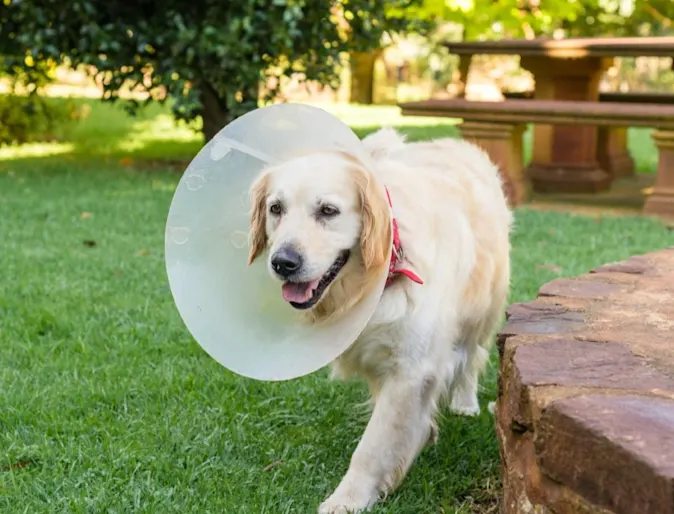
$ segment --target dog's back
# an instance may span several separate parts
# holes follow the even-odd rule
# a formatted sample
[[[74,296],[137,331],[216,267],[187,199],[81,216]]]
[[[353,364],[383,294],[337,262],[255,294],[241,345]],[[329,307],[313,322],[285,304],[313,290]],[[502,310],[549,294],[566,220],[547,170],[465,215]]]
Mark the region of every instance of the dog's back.
[[[506,304],[510,278],[509,235],[513,218],[505,197],[499,170],[479,147],[460,139],[446,138],[420,142],[406,142],[404,137],[391,129],[384,129],[367,137],[364,141],[378,165],[377,175],[392,193],[394,213],[399,221],[401,239],[411,263],[426,281],[424,286],[405,282],[403,288],[411,301],[430,309],[430,297],[440,304],[434,324],[439,327],[448,324],[459,332],[455,338],[446,333],[446,340],[454,354],[450,377],[466,377],[465,382],[475,382],[487,359],[492,334],[502,316]],[[462,388],[470,390],[455,407],[462,412],[477,410],[474,385],[466,383]]]

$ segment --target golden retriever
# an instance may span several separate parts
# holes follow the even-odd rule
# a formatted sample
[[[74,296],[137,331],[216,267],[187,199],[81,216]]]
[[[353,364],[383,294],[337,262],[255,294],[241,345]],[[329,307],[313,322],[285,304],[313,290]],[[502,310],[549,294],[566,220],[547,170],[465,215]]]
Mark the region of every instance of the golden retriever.
[[[251,187],[252,210],[250,263],[267,250],[270,275],[279,282],[279,293],[311,323],[348,312],[371,288],[388,267],[391,256],[391,211],[397,224],[403,253],[397,266],[414,272],[424,283],[419,283],[402,274],[393,274],[368,325],[350,348],[332,363],[334,375],[342,378],[360,376],[368,383],[374,408],[364,433],[352,456],[348,470],[333,494],[318,509],[319,514],[331,514],[363,511],[397,487],[424,446],[437,438],[436,416],[440,400],[447,398],[451,411],[466,415],[478,415],[478,378],[487,361],[493,334],[501,320],[509,289],[511,216],[497,168],[481,149],[466,141],[451,138],[409,143],[397,132],[386,127],[362,140],[373,160],[369,167],[352,155],[340,151],[311,153],[265,169]]]

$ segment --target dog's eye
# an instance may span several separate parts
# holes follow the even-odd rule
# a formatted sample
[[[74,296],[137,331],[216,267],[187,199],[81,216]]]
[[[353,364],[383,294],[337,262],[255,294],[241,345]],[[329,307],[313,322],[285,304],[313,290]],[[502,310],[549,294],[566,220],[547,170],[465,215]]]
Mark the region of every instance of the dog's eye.
[[[276,202],[276,203],[271,204],[269,208],[269,212],[273,215],[280,215],[282,212],[282,207],[280,203]]]
[[[322,216],[327,217],[333,217],[339,214],[339,210],[335,207],[330,205],[322,205],[319,211]]]

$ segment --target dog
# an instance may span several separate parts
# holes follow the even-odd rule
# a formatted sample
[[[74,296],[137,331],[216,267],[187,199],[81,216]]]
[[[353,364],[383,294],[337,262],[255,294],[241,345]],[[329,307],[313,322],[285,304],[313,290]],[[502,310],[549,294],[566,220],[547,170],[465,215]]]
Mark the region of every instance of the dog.
[[[395,268],[388,271],[387,284],[373,316],[354,344],[331,364],[334,378],[361,377],[371,392],[372,414],[362,437],[353,454],[347,472],[333,493],[317,508],[320,514],[354,513],[364,511],[397,488],[426,444],[435,442],[438,435],[436,416],[443,399],[454,414],[479,415],[478,378],[486,365],[495,330],[501,321],[509,292],[510,274],[510,234],[513,218],[505,196],[498,168],[479,147],[461,139],[443,138],[425,142],[409,142],[394,129],[385,128],[361,140],[371,158],[369,164],[342,151],[310,153],[264,169],[251,186],[250,264],[267,250],[270,276],[279,281],[282,297],[300,313],[304,323],[317,323],[335,316],[345,316],[375,287],[393,260]],[[392,236],[400,243],[391,247]]]

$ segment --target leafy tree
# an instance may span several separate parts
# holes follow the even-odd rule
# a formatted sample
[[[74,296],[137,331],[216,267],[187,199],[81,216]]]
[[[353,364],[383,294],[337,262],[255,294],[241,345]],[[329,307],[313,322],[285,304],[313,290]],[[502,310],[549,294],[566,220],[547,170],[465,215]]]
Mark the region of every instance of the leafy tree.
[[[423,16],[431,16],[463,26],[463,36],[464,40],[511,38],[532,38],[552,35],[555,30],[562,29],[567,37],[594,36],[661,35],[674,32],[674,2],[669,0],[500,0],[426,0],[419,10]]]
[[[634,0],[633,10],[624,28],[624,32],[629,35],[646,36],[655,36],[670,35],[674,34],[674,3],[670,0]]]
[[[445,19],[463,25],[464,29],[463,36],[464,40],[473,40],[486,37],[491,39],[508,38],[532,38],[551,35],[553,31],[567,23],[573,26],[582,18],[589,5],[597,2],[593,0],[580,0],[576,1],[560,0],[504,0],[496,2],[489,0],[446,0],[444,15]]]
[[[257,106],[260,93],[268,100],[278,96],[281,77],[301,73],[306,80],[314,80],[327,85],[336,85],[343,56],[349,52],[362,52],[378,46],[383,33],[413,30],[421,25],[405,10],[422,0],[172,0],[154,1],[94,0],[4,0],[0,7],[0,64],[5,72],[19,74],[29,83],[37,85],[44,76],[44,63],[65,63],[90,66],[103,80],[104,98],[114,100],[126,82],[151,92],[151,99],[170,99],[175,117],[188,121],[202,116],[204,136],[209,139],[226,123]]]

